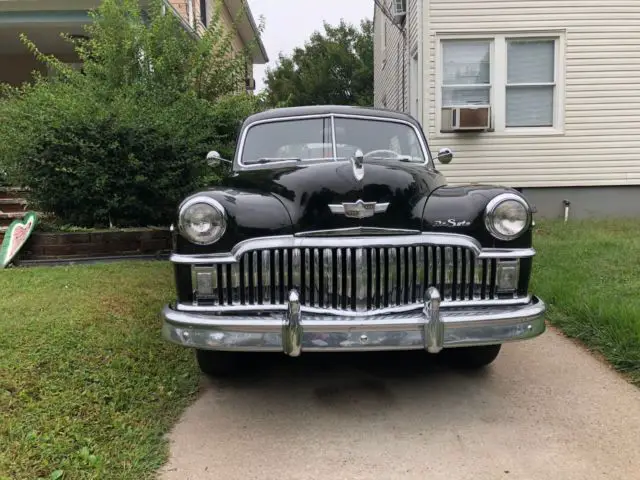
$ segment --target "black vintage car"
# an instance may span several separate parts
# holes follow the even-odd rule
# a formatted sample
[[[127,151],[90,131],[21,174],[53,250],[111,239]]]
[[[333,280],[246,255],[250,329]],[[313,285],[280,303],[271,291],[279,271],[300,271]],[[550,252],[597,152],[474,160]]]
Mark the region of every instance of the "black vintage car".
[[[200,369],[209,374],[229,374],[247,352],[280,352],[293,357],[309,352],[324,352],[420,349],[435,354],[442,351],[461,367],[480,368],[494,361],[503,342],[532,338],[544,332],[545,303],[528,292],[532,266],[532,212],[527,200],[515,190],[494,186],[449,186],[437,168],[421,126],[410,116],[385,110],[339,106],[312,106],[269,110],[247,118],[242,127],[230,177],[220,186],[189,196],[179,207],[172,255],[178,299],[163,309],[163,335],[169,341],[195,349]],[[442,163],[451,162],[452,152],[444,148],[435,158]],[[208,154],[212,163],[224,161],[215,151]]]

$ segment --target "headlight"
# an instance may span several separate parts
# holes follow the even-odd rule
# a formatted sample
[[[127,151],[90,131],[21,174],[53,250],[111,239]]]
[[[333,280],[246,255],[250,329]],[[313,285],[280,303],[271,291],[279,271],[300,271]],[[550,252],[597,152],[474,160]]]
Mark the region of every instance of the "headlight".
[[[518,237],[528,229],[531,223],[531,210],[525,199],[515,194],[501,194],[490,201],[486,208],[485,215],[485,225],[489,232],[496,238],[502,240],[512,240]]]
[[[193,243],[201,245],[209,245],[218,241],[225,234],[227,223],[226,212],[220,203],[208,197],[195,197],[187,202],[180,208],[179,219],[179,228],[182,235],[188,240]]]

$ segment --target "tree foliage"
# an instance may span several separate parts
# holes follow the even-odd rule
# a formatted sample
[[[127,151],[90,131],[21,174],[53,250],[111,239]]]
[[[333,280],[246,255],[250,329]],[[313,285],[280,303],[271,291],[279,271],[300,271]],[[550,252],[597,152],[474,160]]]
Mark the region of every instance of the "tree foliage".
[[[231,34],[221,20],[218,7],[207,31],[201,38],[188,31],[175,15],[163,14],[161,0],[151,1],[149,10],[141,13],[138,0],[104,0],[92,14],[93,20],[86,28],[88,40],[73,42],[83,66],[82,73],[68,67],[53,56],[44,55],[26,38],[22,39],[35,55],[57,73],[55,81],[36,74],[33,82],[17,88],[4,86],[5,99],[0,102],[0,156],[11,181],[30,188],[35,207],[54,214],[60,222],[82,226],[167,224],[172,218],[178,202],[186,195],[208,183],[219,181],[222,171],[213,171],[205,162],[206,152],[214,148],[227,156],[232,153],[238,124],[248,115],[261,108],[261,98],[237,93],[244,80],[247,52],[233,51]]]
[[[267,71],[266,90],[268,102],[275,106],[289,106],[327,104],[371,106],[373,102],[373,81],[374,77],[373,54],[373,23],[369,20],[363,20],[359,28],[341,21],[339,25],[334,27],[324,22],[324,33],[315,32],[303,47],[295,48],[291,56],[280,55],[277,66]]]

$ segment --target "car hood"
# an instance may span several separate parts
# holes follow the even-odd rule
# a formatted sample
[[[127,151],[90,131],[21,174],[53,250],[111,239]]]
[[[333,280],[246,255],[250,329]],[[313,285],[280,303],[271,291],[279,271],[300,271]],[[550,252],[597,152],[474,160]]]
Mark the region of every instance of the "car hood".
[[[270,193],[281,201],[290,217],[295,232],[360,227],[394,228],[405,229],[420,229],[422,225],[422,215],[426,200],[432,191],[445,184],[444,178],[437,172],[421,164],[369,160],[364,162],[362,179],[358,179],[354,173],[354,167],[351,161],[343,161],[289,166],[277,169],[260,169],[238,172],[228,180],[234,188]],[[331,204],[342,208],[342,204],[359,202],[377,202],[381,211],[387,203],[386,210],[365,218],[351,218],[343,214],[332,212]]]

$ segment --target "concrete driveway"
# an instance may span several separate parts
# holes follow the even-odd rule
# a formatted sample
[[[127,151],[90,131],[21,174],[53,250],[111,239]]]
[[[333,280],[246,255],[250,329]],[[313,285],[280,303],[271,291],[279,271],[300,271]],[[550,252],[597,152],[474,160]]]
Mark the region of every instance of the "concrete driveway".
[[[377,354],[373,356],[305,356],[293,361],[279,357],[263,366],[256,375],[231,382],[208,382],[202,396],[186,413],[171,435],[171,457],[162,478],[187,480],[194,479],[445,479],[449,480],[514,479],[568,480],[579,479],[640,479],[640,390],[627,383],[600,361],[551,329],[543,335],[532,341],[504,346],[496,362],[483,374],[468,374],[452,371],[434,361],[425,365],[424,354]]]

